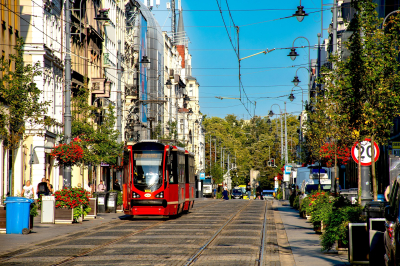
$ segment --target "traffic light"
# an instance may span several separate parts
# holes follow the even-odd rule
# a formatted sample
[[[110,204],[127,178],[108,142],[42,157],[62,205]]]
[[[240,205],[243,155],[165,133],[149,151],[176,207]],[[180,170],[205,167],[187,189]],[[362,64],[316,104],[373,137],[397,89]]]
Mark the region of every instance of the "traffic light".
[[[275,163],[275,159],[271,159],[271,167],[276,167]]]

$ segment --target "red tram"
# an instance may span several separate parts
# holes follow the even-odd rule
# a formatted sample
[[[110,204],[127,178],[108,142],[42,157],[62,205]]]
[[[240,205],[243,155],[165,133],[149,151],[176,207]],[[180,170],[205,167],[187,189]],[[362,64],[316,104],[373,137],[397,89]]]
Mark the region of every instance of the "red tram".
[[[124,157],[124,180],[123,184],[124,196],[124,213],[135,217],[152,216],[158,216],[164,218],[179,214],[192,208],[194,203],[194,156],[188,153],[182,148],[174,146],[161,144],[155,141],[144,141],[132,145],[128,145]]]

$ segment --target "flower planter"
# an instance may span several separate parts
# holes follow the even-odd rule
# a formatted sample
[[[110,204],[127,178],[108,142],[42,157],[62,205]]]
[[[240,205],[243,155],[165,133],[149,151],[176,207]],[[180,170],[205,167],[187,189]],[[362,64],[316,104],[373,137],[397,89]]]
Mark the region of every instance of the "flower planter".
[[[313,227],[316,234],[320,234],[322,233],[322,229],[321,222],[314,222]]]
[[[0,206],[0,233],[6,233],[6,208],[4,206]]]
[[[72,224],[73,220],[74,220],[73,215],[73,209],[63,208],[56,208],[55,211],[54,215],[54,219],[56,224]]]
[[[117,206],[116,212],[119,213],[123,213],[124,212],[123,207],[123,205],[118,205],[120,206]]]
[[[96,198],[89,198],[89,205],[91,209],[91,210],[85,217],[85,218],[90,219],[95,219],[97,216],[97,203]]]

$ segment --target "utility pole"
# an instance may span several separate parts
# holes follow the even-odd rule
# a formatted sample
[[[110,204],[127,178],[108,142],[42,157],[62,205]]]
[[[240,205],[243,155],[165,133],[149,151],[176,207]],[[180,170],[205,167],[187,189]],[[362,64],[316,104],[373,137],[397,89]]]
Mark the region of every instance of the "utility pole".
[[[333,3],[333,29],[332,36],[333,34],[332,39],[333,45],[333,54],[335,57],[337,50],[337,0],[334,0]],[[332,67],[334,68],[334,62]],[[319,42],[318,43],[319,45]]]
[[[212,153],[211,144],[212,146],[211,137],[211,133],[210,135],[210,153],[209,157],[210,161],[210,175],[211,177],[212,162]]]
[[[175,0],[171,0],[171,10],[172,14],[171,21],[172,34],[173,38],[173,43],[175,43],[176,31],[176,19],[175,4]]]
[[[121,64],[121,40],[118,40],[117,64],[118,77],[117,84],[117,129],[119,132],[117,140],[118,144],[122,142],[122,111],[121,90],[122,69]],[[122,184],[122,172],[120,168],[121,167],[118,167],[117,169],[116,177],[118,181],[119,184]],[[117,160],[118,165],[121,166],[121,157],[119,156]]]
[[[288,146],[287,139],[287,125],[286,110],[286,102],[284,102],[285,122],[285,165],[289,164],[288,163],[288,153],[287,144]]]
[[[283,144],[283,130],[282,117],[283,115],[281,110],[280,122],[281,126],[281,163],[283,160],[284,153]]]
[[[65,46],[66,50],[65,63],[65,87],[64,104],[65,108],[64,113],[64,129],[65,143],[68,144],[71,142],[71,91],[70,85],[71,81],[71,54],[70,43],[71,39],[70,18],[71,20],[70,0],[66,0],[65,5],[65,11],[66,33],[66,39]],[[71,187],[71,165],[64,165],[63,174],[63,186],[69,188]]]

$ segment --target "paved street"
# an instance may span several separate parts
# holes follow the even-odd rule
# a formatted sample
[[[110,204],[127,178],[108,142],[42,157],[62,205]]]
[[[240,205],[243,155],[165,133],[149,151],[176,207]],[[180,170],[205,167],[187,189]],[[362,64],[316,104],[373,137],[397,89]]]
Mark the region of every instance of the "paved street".
[[[38,218],[32,234],[26,235],[0,235],[0,265],[307,265],[345,265],[347,258],[342,255],[321,253],[318,238],[307,221],[299,217],[298,212],[290,208],[285,201],[231,200],[227,201],[208,199],[197,200],[192,212],[175,219],[165,220],[127,220],[120,214],[100,214],[96,220],[85,220],[82,224],[64,225],[40,224]]]

